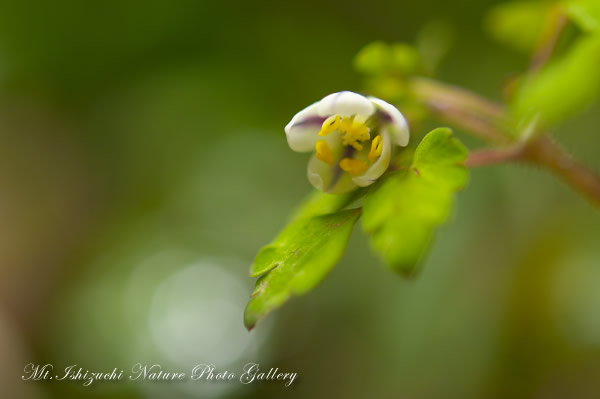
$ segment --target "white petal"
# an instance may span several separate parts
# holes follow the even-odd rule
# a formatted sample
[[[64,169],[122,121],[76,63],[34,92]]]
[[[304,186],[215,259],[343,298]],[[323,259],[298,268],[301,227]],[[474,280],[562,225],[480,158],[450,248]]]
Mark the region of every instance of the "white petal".
[[[362,187],[366,187],[373,183],[388,169],[391,158],[391,153],[392,145],[390,135],[385,127],[381,129],[382,143],[382,152],[378,159],[371,165],[363,175],[357,176],[352,179],[355,184]]]
[[[375,112],[375,108],[372,102],[362,95],[348,91],[339,92],[331,94],[322,99],[319,103],[318,113],[322,116],[328,117],[332,115],[349,116],[359,114],[367,117]]]
[[[287,138],[288,144],[293,151],[300,152],[306,152],[313,151],[316,141],[320,139],[318,134],[325,118],[321,117],[318,113],[319,103],[317,102],[298,112],[286,126],[284,130]]]
[[[351,176],[339,170],[336,164],[332,165],[329,165],[321,161],[314,154],[309,162],[307,172],[309,180],[314,187],[324,192],[332,194],[339,194],[346,193],[358,187],[352,180]],[[331,184],[333,178],[337,179],[333,186]]]
[[[391,119],[387,122],[392,137],[392,141],[395,145],[404,146],[408,145],[409,139],[409,129],[407,121],[399,110],[395,106],[375,97],[369,97],[369,100],[375,104],[379,110],[384,112]]]

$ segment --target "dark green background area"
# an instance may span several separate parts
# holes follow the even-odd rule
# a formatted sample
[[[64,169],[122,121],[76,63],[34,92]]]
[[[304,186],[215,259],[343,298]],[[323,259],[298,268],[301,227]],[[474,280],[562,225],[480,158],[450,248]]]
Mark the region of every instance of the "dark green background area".
[[[271,315],[249,336],[243,326],[243,308],[255,282],[246,275],[255,253],[275,236],[293,209],[311,189],[305,174],[307,156],[290,151],[282,129],[298,110],[334,91],[362,89],[362,77],[352,70],[352,58],[366,44],[375,40],[413,42],[421,26],[433,19],[449,21],[456,30],[455,45],[439,71],[439,77],[499,101],[503,83],[526,68],[529,58],[494,43],[483,31],[484,12],[497,1],[425,1],[169,2],[0,1],[0,354],[0,385],[10,398],[274,397],[495,398],[598,397],[600,369],[600,217],[589,204],[543,171],[521,166],[498,166],[474,170],[450,224],[441,230],[423,271],[415,279],[402,280],[380,264],[357,229],[341,262],[317,289]],[[301,374],[290,389],[274,382],[245,385],[201,384],[186,389],[177,384],[124,382],[93,384],[20,381],[25,363],[54,363],[59,370],[73,363],[97,372],[145,361],[177,369],[194,360],[238,371],[248,361]],[[600,118],[597,105],[557,128],[554,134],[578,157],[599,170]],[[478,144],[458,130],[457,136],[471,147]]]

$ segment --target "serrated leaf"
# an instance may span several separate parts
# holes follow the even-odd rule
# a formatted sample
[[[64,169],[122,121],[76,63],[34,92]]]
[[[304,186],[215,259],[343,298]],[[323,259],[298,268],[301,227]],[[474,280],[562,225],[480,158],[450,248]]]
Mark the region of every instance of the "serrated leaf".
[[[248,329],[252,329],[258,320],[274,309],[280,307],[293,295],[302,295],[317,285],[340,259],[343,254],[354,225],[360,214],[360,209],[352,209],[331,214],[308,217],[302,217],[289,224],[271,244],[263,248],[256,257],[251,270],[253,275],[265,273],[258,279],[250,300],[246,308],[244,320]]]
[[[468,172],[463,163],[468,153],[465,147],[454,137],[449,129],[439,128],[426,135],[415,151],[413,161],[408,169],[390,175],[379,182],[364,200],[363,209],[363,229],[372,236],[372,245],[390,268],[399,273],[410,274],[414,272],[426,253],[439,225],[445,222],[452,210],[455,192],[462,188],[468,180]]]
[[[600,2],[597,0],[574,0],[570,1],[566,1],[565,6],[566,14],[583,30],[590,33],[598,32],[600,29]]]
[[[518,121],[526,122],[534,120],[543,126],[549,126],[557,124],[579,112],[595,100],[600,94],[600,36],[584,36],[578,40],[570,51],[561,58],[549,64],[538,74],[524,81],[517,94],[512,105],[512,109]]]

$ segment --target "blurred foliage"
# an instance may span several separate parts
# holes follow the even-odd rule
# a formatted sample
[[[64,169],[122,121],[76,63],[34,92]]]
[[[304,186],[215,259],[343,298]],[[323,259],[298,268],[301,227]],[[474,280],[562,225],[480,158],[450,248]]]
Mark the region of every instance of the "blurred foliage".
[[[282,128],[299,108],[328,92],[365,89],[421,116],[412,133],[419,137],[435,126],[421,106],[406,95],[404,81],[392,75],[370,77],[364,86],[349,66],[358,49],[376,40],[386,43],[414,43],[426,73],[500,101],[499,88],[525,71],[530,59],[485,36],[481,25],[489,10],[503,3],[497,0],[399,2],[380,0],[367,4],[356,1],[248,2],[164,1],[91,3],[72,0],[43,1],[0,2],[0,319],[0,387],[2,397],[41,399],[48,398],[298,398],[363,397],[462,398],[599,397],[600,353],[598,213],[563,185],[535,168],[514,166],[473,169],[470,184],[456,204],[459,221],[442,227],[418,280],[393,278],[370,253],[363,236],[353,235],[341,262],[312,294],[290,303],[265,320],[248,337],[240,318],[250,287],[246,271],[258,248],[276,235],[289,212],[310,189],[304,172],[305,157],[288,152]],[[30,361],[55,363],[59,369],[75,362],[91,369],[145,361],[170,365],[183,359],[224,364],[223,356],[299,372],[301,381],[293,390],[269,383],[220,390],[221,384],[196,385],[114,383],[87,389],[75,383],[30,384],[21,380],[22,366]],[[565,146],[595,169],[600,169],[599,107],[595,103],[552,130]],[[420,34],[433,19],[451,24],[455,44],[431,73],[423,48],[443,46],[444,35],[424,46]],[[571,21],[588,35],[595,31],[594,0],[568,1]],[[216,255],[236,258],[238,262],[215,262],[211,270],[234,281],[229,285],[216,284],[215,274],[181,275],[197,260]],[[479,144],[458,128],[454,132],[468,147]],[[552,64],[571,51],[555,53]],[[248,340],[257,346],[239,350]]]
[[[600,25],[600,3],[596,0],[572,0],[565,2],[565,6],[567,15],[585,31],[592,33],[598,32]]]
[[[584,36],[578,40],[567,54],[549,64],[539,73],[524,80],[514,100],[514,111],[517,119],[526,120],[534,119],[543,126],[551,126],[561,122],[584,110],[600,95],[600,45],[600,36]]]
[[[551,3],[547,1],[516,1],[501,3],[490,9],[484,21],[486,29],[494,39],[502,43],[526,54],[530,54],[538,45],[547,23],[547,17],[551,11]]]

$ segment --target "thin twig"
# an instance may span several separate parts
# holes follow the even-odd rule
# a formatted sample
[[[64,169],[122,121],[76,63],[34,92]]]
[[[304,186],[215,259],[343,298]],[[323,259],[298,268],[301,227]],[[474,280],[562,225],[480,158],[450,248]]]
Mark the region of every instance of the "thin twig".
[[[511,141],[501,127],[506,124],[504,108],[502,106],[461,88],[445,84],[427,78],[412,78],[409,83],[410,90],[419,102],[427,106],[438,118],[461,128],[486,141],[501,144],[505,144]]]
[[[470,167],[478,167],[502,163],[518,160],[521,158],[525,148],[523,145],[516,145],[508,147],[478,150],[471,152],[465,162],[465,166]]]

